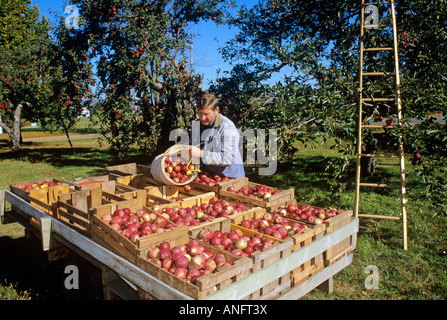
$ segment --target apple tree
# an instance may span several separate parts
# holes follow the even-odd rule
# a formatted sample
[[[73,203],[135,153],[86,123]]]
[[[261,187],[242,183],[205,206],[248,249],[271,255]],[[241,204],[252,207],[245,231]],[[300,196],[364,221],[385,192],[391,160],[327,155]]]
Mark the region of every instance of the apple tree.
[[[77,7],[81,19],[80,28],[71,32],[82,34],[85,45],[79,46],[75,54],[83,56],[95,62],[97,84],[96,93],[103,101],[103,112],[100,120],[102,132],[113,149],[123,153],[135,146],[143,150],[166,149],[171,129],[187,126],[194,117],[193,97],[200,89],[201,77],[189,68],[189,42],[193,40],[194,35],[188,33],[187,26],[205,19],[221,23],[225,20],[228,1],[221,2],[216,0],[196,1],[179,0],[173,1],[130,0],[120,1],[79,0],[71,2]]]
[[[21,0],[5,2],[0,8],[0,110],[1,121],[0,125],[8,135],[11,147],[18,148],[20,143],[20,119],[35,120],[34,112],[42,103],[45,79],[42,74],[42,70],[45,69],[45,60],[42,48],[49,46],[49,25],[45,18],[39,19],[39,9],[35,6],[29,6],[31,1]]]
[[[360,15],[360,6],[358,0],[325,1],[321,0],[280,2],[272,0],[260,1],[250,9],[243,6],[231,23],[241,31],[221,51],[223,57],[234,64],[234,69],[213,85],[211,89],[220,95],[230,109],[234,106],[245,116],[234,118],[240,125],[253,128],[267,126],[277,128],[279,137],[279,160],[290,161],[297,150],[292,143],[299,140],[309,143],[331,141],[331,147],[339,150],[340,158],[328,162],[328,169],[336,176],[340,177],[349,174],[356,144],[359,94],[358,90]],[[447,182],[443,171],[447,164],[445,148],[446,136],[445,116],[446,112],[446,38],[447,4],[443,1],[424,0],[420,1],[398,0],[396,5],[401,77],[401,88],[405,119],[397,131],[376,134],[371,131],[366,137],[367,147],[373,150],[378,147],[384,147],[388,151],[397,150],[397,135],[403,133],[406,154],[416,155],[413,163],[419,165],[417,170],[427,185],[427,194],[442,211],[447,212],[445,200]],[[384,6],[379,6],[380,28],[365,32],[365,39],[371,47],[391,46],[390,16]],[[369,79],[364,88],[366,94],[372,97],[385,96],[392,97],[394,85],[392,78]],[[373,121],[396,118],[391,105],[384,103],[372,103],[364,106],[363,119]],[[394,71],[393,58],[382,53],[375,53],[365,57],[365,65],[369,65],[377,71]],[[269,85],[269,80],[277,72],[286,73],[284,80]],[[363,174],[374,174],[374,167],[371,163],[371,171]],[[234,90],[235,95],[229,96],[228,89]]]
[[[8,133],[10,144],[13,148],[18,148],[20,144],[20,120],[23,119],[36,122],[40,121],[43,128],[51,131],[62,130],[66,133],[68,140],[71,146],[68,131],[73,129],[80,113],[82,103],[91,92],[90,86],[92,82],[91,66],[83,57],[76,56],[73,47],[78,48],[81,42],[73,35],[69,36],[63,22],[52,29],[45,17],[39,19],[39,9],[35,6],[30,6],[30,1],[16,0],[7,2],[0,10],[1,22],[5,24],[2,35],[0,51],[0,107],[0,111],[3,121],[0,125]]]

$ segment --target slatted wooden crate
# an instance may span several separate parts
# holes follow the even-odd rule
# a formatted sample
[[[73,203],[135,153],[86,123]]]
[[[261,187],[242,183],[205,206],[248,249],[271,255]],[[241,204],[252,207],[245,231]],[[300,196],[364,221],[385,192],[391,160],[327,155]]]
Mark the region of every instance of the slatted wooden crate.
[[[323,253],[324,265],[326,266],[331,265],[346,254],[352,251],[355,244],[355,240],[353,236],[351,236],[335,245]],[[324,220],[325,229],[323,234],[327,234],[331,232],[340,228],[351,221],[353,213],[352,209],[343,211],[345,212],[339,213],[334,217]],[[298,206],[305,205],[297,202],[295,198],[286,202],[283,206],[290,204]],[[268,208],[268,212],[274,212],[283,205],[279,205]],[[325,209],[320,207],[315,206],[311,206],[312,208],[319,209]]]
[[[255,272],[262,268],[274,263],[280,259],[290,254],[293,243],[291,238],[281,240],[267,235],[263,235],[278,242],[261,251],[253,252],[250,256],[253,262],[253,266],[250,272]],[[246,299],[253,300],[273,299],[288,289],[291,285],[291,280],[288,274],[275,278],[274,274],[272,277],[273,281],[269,284],[249,295]],[[226,219],[221,221],[213,221],[205,226],[200,226],[190,231],[190,235],[195,238],[200,239],[200,234],[205,228],[214,231],[219,230],[223,232],[230,232],[236,228],[240,229],[243,233],[253,237],[257,232],[242,227],[236,224],[231,223],[231,219]],[[256,212],[261,212],[266,210],[258,207],[257,208],[253,208],[244,213],[247,216],[256,215]]]
[[[58,185],[60,185],[64,184],[64,182],[60,180],[56,179],[36,179],[32,180],[27,180],[18,182],[10,183],[9,185],[11,192],[17,195],[23,199],[28,201],[29,190],[25,190],[24,187],[27,185],[31,185],[34,183],[40,184],[44,182],[52,182]],[[65,190],[65,187],[62,187],[63,190]],[[34,190],[38,190],[40,189],[36,189]]]
[[[119,176],[126,176],[144,173],[145,174],[150,174],[150,167],[143,165],[135,163],[126,163],[128,164],[124,164],[112,166],[108,166],[105,168],[107,174],[113,174]]]
[[[356,239],[354,235],[343,240],[337,244],[328,249],[324,254],[324,265],[331,265],[345,255],[351,252],[354,248]],[[325,221],[326,229],[325,234],[328,234],[342,227],[351,221],[353,213],[353,210],[346,210],[345,212],[337,214],[336,216]]]
[[[91,217],[93,209],[100,206],[120,201],[135,199],[140,199],[145,202],[146,194],[144,190],[122,190],[118,188],[113,189],[111,186],[115,186],[115,181],[110,181],[112,184],[99,184],[100,187],[95,189],[88,189],[67,194],[60,195],[57,202],[57,212],[58,216],[61,220],[80,232],[88,236],[91,236]]]
[[[109,190],[112,192],[115,187],[114,177],[110,175],[105,175],[101,176],[86,178],[82,178],[71,181],[65,181],[66,183],[71,184],[74,189],[79,191],[92,189],[101,188],[104,190]]]
[[[162,186],[159,182],[154,179],[150,173],[141,173],[137,174],[131,174],[124,176],[117,176],[113,179],[120,184],[129,186],[140,189],[148,189],[154,187]]]
[[[250,256],[253,262],[252,272],[255,272],[276,262],[284,257],[288,256],[291,252],[293,241],[290,237],[283,240],[277,239],[267,235],[266,236],[278,241],[278,242],[263,250],[254,252]],[[270,283],[262,288],[251,294],[249,298],[251,300],[266,300],[273,299],[280,295],[283,292],[289,289],[291,285],[290,275],[288,274],[275,278],[275,275],[271,275],[272,279],[275,279]],[[252,236],[258,232],[244,228],[235,224],[231,224],[231,231],[238,227],[245,234]]]
[[[248,183],[248,178],[244,177],[239,177],[241,178],[231,178],[230,180],[226,181],[219,182],[212,186],[208,184],[205,184],[201,182],[197,182],[193,181],[189,183],[189,184],[193,190],[199,190],[203,192],[215,192],[217,196],[218,195],[219,195],[220,190],[226,190],[226,188],[232,185],[239,183]]]
[[[159,210],[154,212],[159,212],[166,208],[172,208],[176,207],[181,208],[191,208],[196,205],[200,206],[204,203],[209,203],[210,199],[215,198],[215,192],[209,192],[195,196],[187,198],[183,198],[185,199],[181,201],[176,201],[166,204],[159,205]],[[214,222],[219,221],[227,219],[223,217],[216,217],[212,221],[202,222],[197,226],[188,226],[188,230],[193,230],[199,227],[205,227],[209,225]],[[152,206],[150,210],[154,210]]]
[[[194,238],[199,238],[201,232],[205,229],[207,229],[213,232],[218,230],[223,232],[227,232],[231,231],[231,226],[232,218],[241,215],[247,214],[249,215],[259,210],[261,211],[264,209],[257,207],[253,208],[251,208],[241,213],[229,216],[227,219],[216,219],[207,224],[197,226],[189,229],[189,235]]]
[[[128,208],[133,212],[140,209],[150,212],[150,208],[145,206],[145,200],[136,198],[138,199],[126,200],[120,202],[112,203],[100,206],[93,209],[93,214],[91,218],[92,239],[114,252],[120,255],[126,259],[134,263],[136,262],[137,256],[141,256],[145,257],[148,249],[153,243],[158,242],[167,241],[173,237],[183,234],[187,235],[188,229],[184,226],[177,226],[173,229],[140,237],[135,243],[131,241],[119,232],[115,230],[101,219],[104,214],[113,214],[114,210]]]
[[[288,235],[293,241],[291,252],[294,252],[316,240],[323,236],[326,228],[324,224],[314,226],[306,223],[299,223],[307,227],[301,234]],[[308,276],[317,272],[324,268],[323,258],[323,254],[319,254],[306,262],[291,272],[291,284],[296,285],[302,282],[308,278]],[[260,209],[243,214],[241,214],[231,219],[233,224],[241,225],[243,220],[249,220],[261,218],[262,219],[267,212],[265,208],[258,208]],[[289,223],[295,220],[286,218]]]
[[[73,191],[67,184],[61,184],[61,185],[49,187],[41,189],[30,190],[28,194],[28,201],[34,206],[53,216],[58,217],[57,208],[57,202],[58,196],[68,194]]]
[[[226,198],[231,199],[242,202],[251,204],[259,207],[268,208],[274,206],[283,204],[290,200],[294,199],[294,188],[290,188],[286,190],[278,190],[278,193],[269,197],[265,199],[260,199],[254,198],[237,193],[243,186],[248,186],[250,189],[260,184],[248,181],[248,180],[240,180],[234,181],[223,188],[219,190],[219,198]],[[236,193],[227,191],[229,187],[234,187]],[[264,187],[269,188],[274,188],[264,185]]]
[[[151,206],[155,204],[167,204],[186,200],[192,197],[199,196],[205,193],[202,191],[193,190],[186,192],[183,186],[164,185],[162,186],[146,187],[147,193],[147,205]]]
[[[215,272],[197,278],[197,282],[194,284],[181,279],[164,269],[158,267],[141,256],[138,257],[136,264],[142,269],[174,288],[197,300],[203,299],[213,293],[250,274],[250,269],[253,263],[251,259],[244,257],[240,257],[228,252],[221,250],[209,245],[205,244],[206,250],[215,254],[219,253],[224,255],[228,261],[234,263],[230,266],[226,266]],[[171,248],[178,245],[187,244],[192,238],[186,235],[181,235],[170,240]],[[151,244],[150,248],[159,245],[162,241]]]

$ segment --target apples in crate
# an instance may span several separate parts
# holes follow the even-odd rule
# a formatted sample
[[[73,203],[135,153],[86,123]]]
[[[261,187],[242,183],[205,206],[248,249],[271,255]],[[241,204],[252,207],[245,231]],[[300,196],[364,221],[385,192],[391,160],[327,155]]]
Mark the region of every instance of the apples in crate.
[[[328,219],[335,217],[336,215],[344,213],[346,211],[343,209],[337,209],[339,210],[331,209],[325,209],[303,204],[298,204],[293,203],[278,207],[273,213],[282,215],[283,216],[299,220],[318,225],[324,222]]]
[[[249,230],[244,230],[241,228],[233,225],[231,231],[224,232],[219,230],[212,231],[206,228],[199,233],[198,238],[204,242],[212,245],[218,248],[232,253],[239,256],[249,257],[254,252],[263,250],[275,244],[280,240],[273,237],[264,235],[260,233]]]
[[[149,212],[144,209],[139,209],[134,212],[128,208],[124,208],[122,209],[117,209],[111,214],[104,214],[101,218],[104,222],[109,224],[113,229],[120,233],[131,241],[135,243],[137,239],[143,236],[164,232],[167,230],[171,230],[177,226],[164,217],[164,216]]]
[[[243,220],[238,224],[245,228],[274,237],[280,239],[285,239],[289,236],[291,236],[303,233],[308,227],[304,224],[288,219],[285,217],[278,214],[265,213],[262,217],[258,218],[248,219]]]
[[[169,205],[155,205],[151,207],[157,214],[167,214],[167,215],[171,221],[178,225],[196,226],[203,222],[212,221],[213,219],[222,217],[225,218],[233,214],[243,212],[244,208],[244,203],[230,203],[224,199],[219,200],[217,197],[213,196],[207,202],[205,201],[200,204],[195,204],[191,206]]]

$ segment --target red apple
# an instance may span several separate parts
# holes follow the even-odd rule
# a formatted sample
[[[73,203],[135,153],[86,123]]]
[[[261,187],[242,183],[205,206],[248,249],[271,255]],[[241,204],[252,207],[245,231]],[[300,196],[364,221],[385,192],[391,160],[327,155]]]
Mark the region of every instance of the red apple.
[[[111,219],[112,221],[112,216],[109,214],[105,214],[102,216],[102,220],[107,223],[110,223]]]
[[[181,279],[185,279],[187,274],[187,269],[185,268],[176,268],[175,272],[174,270],[174,275],[175,275]]]

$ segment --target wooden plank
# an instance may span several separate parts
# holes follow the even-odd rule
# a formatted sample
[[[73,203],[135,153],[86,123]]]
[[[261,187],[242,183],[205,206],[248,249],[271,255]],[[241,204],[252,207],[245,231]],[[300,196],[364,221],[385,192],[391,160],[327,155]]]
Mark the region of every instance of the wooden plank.
[[[6,207],[5,194],[6,190],[0,190],[0,222],[1,224],[5,224],[6,223],[5,214]]]
[[[302,297],[335,275],[343,269],[348,266],[352,263],[353,254],[352,253],[335,262],[335,263],[330,266],[325,267],[325,268],[316,274],[311,276],[305,281],[297,286],[291,288],[276,298],[276,300],[294,300],[298,299]]]
[[[272,277],[278,277],[284,275],[313,257],[325,251],[332,246],[342,241],[346,238],[358,232],[358,218],[353,218],[351,222],[327,235],[319,239],[281,259],[269,266],[265,267],[241,280],[205,298],[211,300],[223,300],[227,299],[234,300],[238,300],[259,289],[271,282]]]
[[[51,248],[51,241],[52,223],[52,219],[49,217],[43,217],[40,219],[41,231],[41,235],[43,251],[49,251]]]

